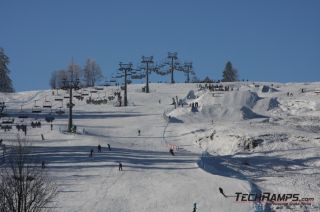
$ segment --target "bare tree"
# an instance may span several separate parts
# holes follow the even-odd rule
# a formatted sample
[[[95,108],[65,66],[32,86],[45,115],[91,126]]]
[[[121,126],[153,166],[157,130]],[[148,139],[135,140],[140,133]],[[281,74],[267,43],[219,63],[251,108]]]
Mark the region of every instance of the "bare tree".
[[[67,71],[66,71],[62,69],[60,70],[58,70],[56,74],[56,78],[57,88],[61,88],[65,85],[63,85],[63,80],[68,78],[68,74]]]
[[[57,195],[57,188],[53,182],[50,179],[45,171],[33,158],[24,140],[18,139],[16,146],[12,147],[8,155],[9,160],[1,170],[0,175],[0,212],[36,212],[43,211],[44,207]]]
[[[84,77],[83,75],[85,84],[88,87],[95,86],[95,84],[103,78],[103,76],[101,70],[99,66],[96,62],[96,61],[91,59],[87,59],[85,67],[83,71]]]
[[[83,74],[82,73],[81,67],[79,65],[75,64],[72,62],[68,67],[67,71],[66,74],[67,72],[67,77],[66,79],[70,81],[76,81],[76,80],[81,78]]]
[[[12,85],[12,81],[9,76],[10,72],[10,71],[7,67],[10,61],[8,56],[6,55],[5,54],[3,48],[0,48],[0,92],[14,92],[13,86]]]

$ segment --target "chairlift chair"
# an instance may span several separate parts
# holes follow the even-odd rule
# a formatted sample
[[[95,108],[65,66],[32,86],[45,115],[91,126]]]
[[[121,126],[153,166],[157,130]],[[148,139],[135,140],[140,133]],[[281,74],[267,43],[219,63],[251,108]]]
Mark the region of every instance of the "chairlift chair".
[[[62,115],[66,113],[65,112],[63,109],[59,108],[60,109],[56,110],[56,114],[58,115]]]
[[[45,101],[43,105],[43,108],[52,108],[52,105],[51,101]]]
[[[89,96],[89,94],[87,90],[83,90],[81,93],[81,96]]]
[[[38,106],[34,106],[32,109],[32,113],[41,113],[42,111],[40,107]]]
[[[35,100],[34,106],[32,108],[32,113],[41,113],[42,111],[40,107],[41,106],[39,106],[36,104],[37,100]]]
[[[76,92],[73,96],[73,97],[78,98],[82,97],[81,96],[81,94],[77,93]]]
[[[63,98],[58,96],[53,99],[56,101],[63,101]]]
[[[8,118],[10,117],[6,118],[2,120],[2,124],[13,124],[14,122],[14,118]]]
[[[28,116],[22,109],[23,105],[21,105],[20,114],[19,112],[18,118],[23,119],[29,118],[28,117]]]

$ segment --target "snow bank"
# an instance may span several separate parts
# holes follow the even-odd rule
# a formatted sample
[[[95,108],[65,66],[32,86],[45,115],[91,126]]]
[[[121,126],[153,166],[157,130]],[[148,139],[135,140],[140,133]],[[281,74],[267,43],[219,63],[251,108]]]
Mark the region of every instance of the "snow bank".
[[[191,107],[186,107],[178,108],[172,111],[169,115],[177,118],[187,122],[192,122],[198,120],[221,120],[238,121],[242,120],[260,118],[266,117],[253,111],[254,107],[261,98],[257,94],[256,92],[252,92],[247,90],[248,91],[236,91],[220,93],[215,93],[213,96],[211,92],[206,92],[200,95],[199,94],[199,98],[189,101],[189,104],[193,102],[198,102],[199,106],[197,112],[192,112]]]

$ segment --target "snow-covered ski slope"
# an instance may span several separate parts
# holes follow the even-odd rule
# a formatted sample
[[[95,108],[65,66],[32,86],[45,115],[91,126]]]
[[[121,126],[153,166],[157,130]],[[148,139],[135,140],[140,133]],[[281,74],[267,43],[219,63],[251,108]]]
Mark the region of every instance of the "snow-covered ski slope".
[[[45,102],[52,104],[53,112],[63,105],[66,115],[56,116],[51,132],[50,125],[42,121],[42,128],[28,128],[27,138],[32,144],[34,152],[42,160],[46,161],[49,172],[58,185],[59,194],[51,206],[53,211],[105,211],[144,212],[167,211],[184,212],[193,210],[193,204],[197,203],[197,211],[207,212],[218,211],[320,211],[320,121],[320,83],[303,84],[253,83],[222,84],[232,87],[232,91],[210,91],[206,89],[200,90],[196,84],[151,84],[151,93],[147,94],[141,92],[142,85],[129,85],[128,92],[129,107],[115,107],[115,100],[101,105],[88,104],[84,101],[74,100],[74,123],[77,127],[77,134],[69,134],[62,132],[66,129],[67,117],[65,91],[34,91],[11,94],[0,94],[0,100],[6,102],[8,114],[14,115],[16,124],[23,120],[16,117],[21,113],[29,113],[31,118],[23,121],[28,123],[37,118],[41,121],[51,110],[45,107],[40,114],[30,113],[35,106],[42,107]],[[223,189],[225,194],[233,196],[236,192],[249,193],[271,192],[284,194],[299,193],[301,198],[307,197],[315,199],[309,206],[283,206],[258,203],[236,202],[234,197],[226,198],[219,193],[219,187]],[[77,93],[89,93],[93,99],[102,99],[112,95],[116,91],[117,87],[108,87],[91,94],[89,89]],[[8,132],[0,131],[5,144],[10,146],[18,134],[25,136],[14,129]],[[172,98],[177,98],[186,104],[182,107],[172,105]],[[189,105],[197,101],[199,106],[193,113]],[[118,171],[118,161],[123,163],[123,172]],[[169,153],[169,147],[175,148],[175,157]],[[102,147],[102,153],[96,150],[100,143]],[[93,157],[89,157],[90,149],[94,149]],[[54,100],[62,97],[63,103]],[[107,149],[107,144],[111,144],[111,151]],[[46,138],[41,141],[41,133]],[[142,135],[137,135],[140,128]]]

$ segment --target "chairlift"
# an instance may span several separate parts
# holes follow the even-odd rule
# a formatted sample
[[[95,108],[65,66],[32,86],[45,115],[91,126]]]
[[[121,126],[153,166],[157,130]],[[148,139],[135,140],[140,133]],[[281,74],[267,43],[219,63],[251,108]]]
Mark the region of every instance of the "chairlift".
[[[56,110],[56,114],[58,115],[62,115],[65,114],[65,111],[61,109],[57,109],[59,110]]]
[[[58,97],[53,100],[57,101],[63,101],[63,99],[64,98]]]
[[[76,92],[73,96],[73,97],[78,98],[82,97],[81,96],[81,94],[77,93]]]
[[[63,110],[63,108],[62,104],[56,111],[56,114],[61,115],[62,115],[66,112]]]
[[[14,118],[6,118],[2,120],[2,124],[13,124],[14,122]]]
[[[43,105],[43,108],[52,108],[52,104],[51,101],[48,101],[46,100]]]
[[[66,99],[70,98],[69,95],[65,95],[64,98]]]
[[[97,93],[97,90],[91,90],[90,93]]]
[[[42,111],[40,107],[38,106],[34,106],[32,109],[32,113],[41,113]]]
[[[32,113],[41,113],[42,111],[40,107],[41,106],[39,106],[36,104],[37,100],[35,100],[34,106],[32,108]]]
[[[20,114],[19,113],[18,118],[23,119],[25,119],[29,117],[27,114]]]
[[[61,115],[62,115],[66,112],[63,110],[63,102],[61,102],[61,106],[57,108],[59,109],[56,110],[56,114]]]
[[[28,117],[28,116],[22,109],[23,105],[21,105],[20,114],[19,112],[18,118],[23,119],[29,118]]]
[[[89,94],[87,90],[83,90],[81,93],[81,96],[88,96]]]
[[[142,79],[141,75],[132,75],[131,78],[134,79]]]

